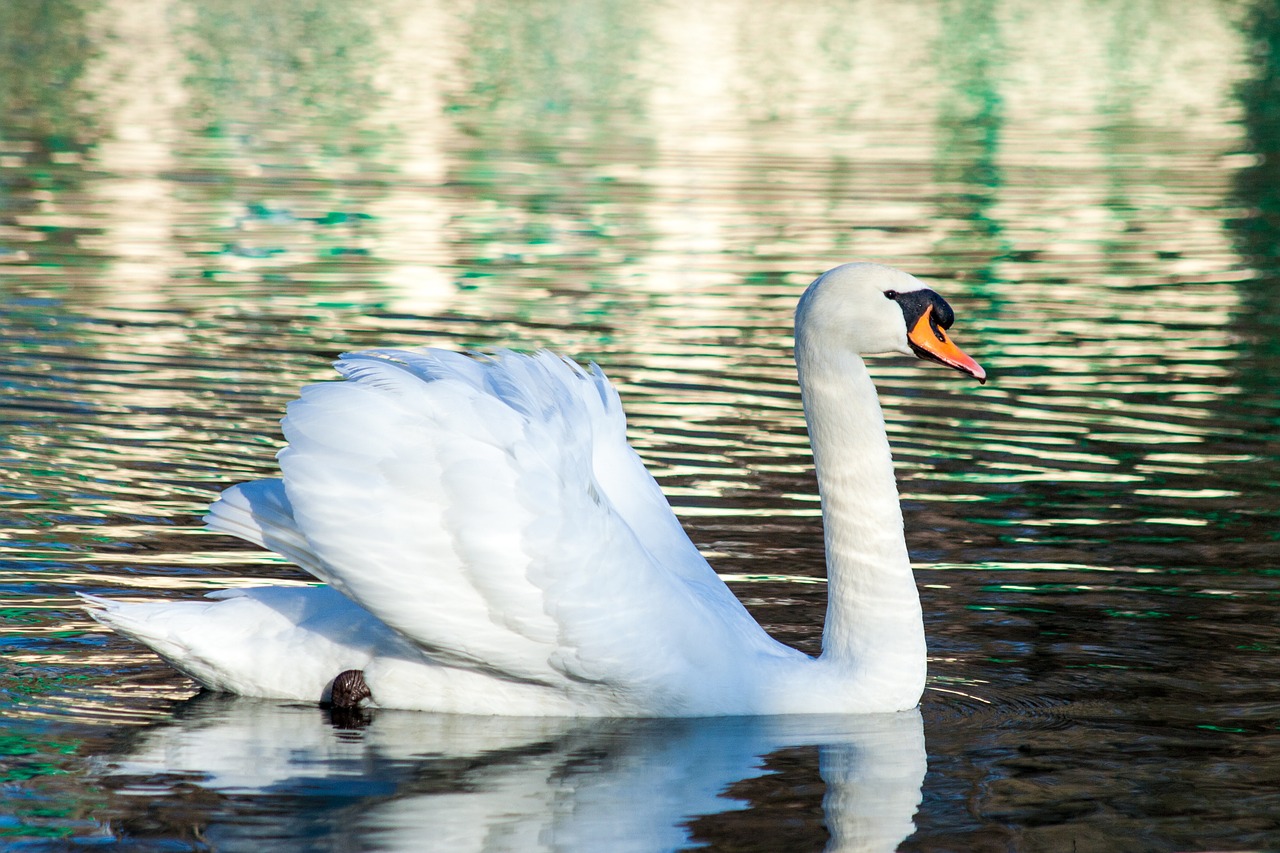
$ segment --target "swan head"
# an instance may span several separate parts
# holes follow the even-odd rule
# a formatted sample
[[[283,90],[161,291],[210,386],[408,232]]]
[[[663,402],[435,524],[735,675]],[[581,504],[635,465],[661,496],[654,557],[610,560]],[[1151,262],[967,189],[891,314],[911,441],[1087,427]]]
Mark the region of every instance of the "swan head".
[[[872,263],[848,263],[829,270],[811,284],[802,297],[796,311],[796,338],[798,347],[843,348],[860,355],[896,352],[910,354],[945,365],[985,382],[985,370],[951,341],[946,332],[954,321],[954,311],[942,297],[913,276],[894,268]]]

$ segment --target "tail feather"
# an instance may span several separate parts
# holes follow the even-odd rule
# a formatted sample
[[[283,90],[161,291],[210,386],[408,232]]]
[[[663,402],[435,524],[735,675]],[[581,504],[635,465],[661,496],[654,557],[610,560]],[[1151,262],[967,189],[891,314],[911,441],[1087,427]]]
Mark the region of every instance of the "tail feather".
[[[332,680],[342,671],[365,668],[376,657],[389,655],[408,660],[417,659],[413,649],[376,618],[331,588],[320,586],[275,586],[225,590],[194,600],[121,601],[80,593],[90,616],[103,625],[148,647],[178,670],[210,689],[248,695],[315,701],[326,701]]]
[[[149,647],[176,668],[188,675],[193,674],[182,662],[190,656],[190,647],[172,631],[165,617],[168,611],[162,610],[153,603],[128,602],[77,592],[78,597],[84,602],[86,613],[97,622],[124,636]],[[161,607],[172,607],[172,603],[164,603]]]

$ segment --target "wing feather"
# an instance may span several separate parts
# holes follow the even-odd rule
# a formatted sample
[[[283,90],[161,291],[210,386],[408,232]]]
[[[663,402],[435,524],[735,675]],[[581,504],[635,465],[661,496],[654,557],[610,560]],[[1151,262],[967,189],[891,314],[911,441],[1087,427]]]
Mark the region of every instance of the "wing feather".
[[[283,527],[296,533],[257,538],[326,581],[441,663],[565,690],[675,693],[718,670],[741,670],[744,653],[784,649],[769,639],[693,547],[656,484],[625,439],[625,422],[616,392],[595,365],[585,369],[550,353],[472,357],[440,351],[376,350],[346,355],[336,365],[346,381],[309,386],[289,408],[283,425],[288,447],[280,453],[284,490],[266,505],[292,517]]]

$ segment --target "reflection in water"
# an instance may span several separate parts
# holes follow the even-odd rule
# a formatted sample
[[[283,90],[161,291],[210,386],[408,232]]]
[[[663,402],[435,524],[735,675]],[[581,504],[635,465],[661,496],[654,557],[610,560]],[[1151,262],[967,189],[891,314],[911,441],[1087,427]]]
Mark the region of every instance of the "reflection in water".
[[[466,57],[467,85],[454,91],[448,103],[464,127],[471,127],[487,142],[513,152],[535,150],[560,140],[568,128],[596,143],[617,144],[616,136],[627,126],[643,123],[649,79],[639,73],[645,46],[651,35],[647,30],[651,9],[641,5],[592,0],[569,6],[544,0],[526,4],[516,15],[508,3],[480,0],[463,14],[464,36],[460,46]],[[503,127],[502,135],[485,134],[477,124]],[[548,46],[543,50],[524,49],[536,45]]]
[[[71,600],[73,590],[145,596],[299,579],[295,569],[195,528],[219,487],[272,474],[282,406],[340,351],[379,345],[544,346],[600,362],[622,390],[632,436],[702,550],[775,637],[814,652],[825,598],[816,497],[788,349],[793,301],[815,272],[856,256],[881,260],[933,279],[962,314],[967,346],[993,373],[986,387],[959,390],[924,367],[889,358],[873,365],[886,407],[933,660],[925,710],[931,764],[909,849],[1274,848],[1276,709],[1278,476],[1277,41],[1275,4],[1037,3],[1024,0],[762,4],[403,2],[262,4],[61,0],[0,5],[0,567],[0,780],[6,784],[0,844],[91,832],[106,795],[86,775],[95,755],[116,753],[116,727],[166,719],[170,700],[193,690],[148,654],[95,631]],[[168,814],[166,826],[289,826],[303,833],[316,799],[258,800],[163,777],[154,797],[111,794],[112,815]],[[789,844],[779,833],[820,797],[810,749],[771,751],[766,775],[746,773],[729,794],[751,801],[757,849],[809,849],[827,842],[819,830]],[[635,761],[661,737],[594,732],[583,741]],[[422,794],[395,755],[386,808]],[[708,838],[737,814],[722,803],[687,831]],[[745,734],[723,744],[729,756],[749,753]]]
[[[1267,400],[1266,388],[1273,384],[1280,358],[1280,10],[1267,3],[1257,3],[1247,18],[1244,30],[1254,64],[1250,77],[1239,86],[1247,138],[1247,165],[1238,171],[1235,190],[1243,209],[1228,221],[1241,254],[1258,272],[1251,286],[1242,289],[1242,303],[1233,318],[1233,327],[1243,346],[1235,363],[1244,392]],[[1274,425],[1276,412],[1270,412]]]
[[[4,116],[4,135],[22,137],[41,142],[45,154],[57,152],[67,155],[61,162],[76,162],[74,152],[94,141],[96,118],[92,90],[83,78],[97,48],[90,34],[90,16],[99,4],[94,0],[53,0],[37,3],[7,3],[0,7],[0,115]]]
[[[234,143],[237,137],[263,135],[259,156],[271,147],[290,148],[280,126],[272,134],[257,125],[263,115],[289,115],[291,128],[312,130],[304,145],[313,147],[316,160],[334,158],[360,151],[360,130],[377,93],[373,79],[378,65],[374,17],[365,6],[327,0],[312,0],[280,7],[243,0],[216,4],[193,3],[173,34],[186,48],[184,88],[192,96],[183,111],[187,121],[198,122],[205,137]],[[275,168],[287,168],[283,161]]]
[[[1006,47],[1002,44],[1001,23],[993,0],[979,0],[944,7],[944,35],[937,45],[939,71],[950,86],[938,112],[939,144],[936,180],[941,190],[936,218],[950,233],[935,244],[934,254],[948,259],[949,265],[964,269],[966,278],[980,284],[999,278],[993,265],[1007,257],[1008,249],[1001,236],[1002,226],[991,210],[998,199],[1002,180],[999,154],[1004,123],[1004,110],[998,77]],[[994,289],[983,288],[984,296]]]
[[[355,850],[571,850],[650,851],[679,849],[694,843],[749,841],[759,818],[750,814],[758,804],[732,793],[768,773],[771,754],[816,748],[825,797],[811,833],[827,828],[831,851],[890,851],[910,834],[926,767],[920,713],[840,717],[691,720],[572,720],[560,718],[486,718],[379,712],[357,729],[331,727],[321,710],[204,694],[180,708],[174,720],[139,731],[122,753],[103,757],[97,781],[113,794],[107,810],[115,833],[132,837],[196,837],[217,848],[289,838],[324,837]],[[248,822],[213,820],[206,825],[155,825],[144,818],[148,798],[202,799],[209,791],[225,797],[256,796],[256,819]],[[298,826],[284,826],[299,798],[313,803]],[[717,826],[704,816],[747,811]],[[180,822],[185,811],[175,803],[168,810]],[[698,832],[713,830],[719,837],[700,837]]]

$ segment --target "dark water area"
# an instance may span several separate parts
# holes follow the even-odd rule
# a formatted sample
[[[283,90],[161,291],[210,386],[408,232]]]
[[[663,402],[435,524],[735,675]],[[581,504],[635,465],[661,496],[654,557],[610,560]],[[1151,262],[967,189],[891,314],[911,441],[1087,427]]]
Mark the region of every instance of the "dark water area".
[[[888,850],[1260,850],[1280,848],[1280,71],[1280,14],[1271,3],[995,2],[672,3],[227,3],[56,0],[0,4],[0,849],[26,850]],[[929,638],[931,678],[919,713],[880,718],[657,721],[490,720],[392,712],[336,721],[318,709],[201,694],[155,656],[96,626],[75,603],[76,591],[136,598],[193,597],[213,589],[306,580],[297,568],[200,527],[199,517],[221,488],[274,473],[284,405],[343,351],[375,346],[544,347],[600,364],[622,393],[631,436],[698,546],[772,635],[811,653],[820,647],[825,588],[819,507],[790,353],[794,300],[821,270],[854,258],[894,264],[927,280],[956,308],[955,337],[991,374],[984,387],[912,358],[874,358]]]

